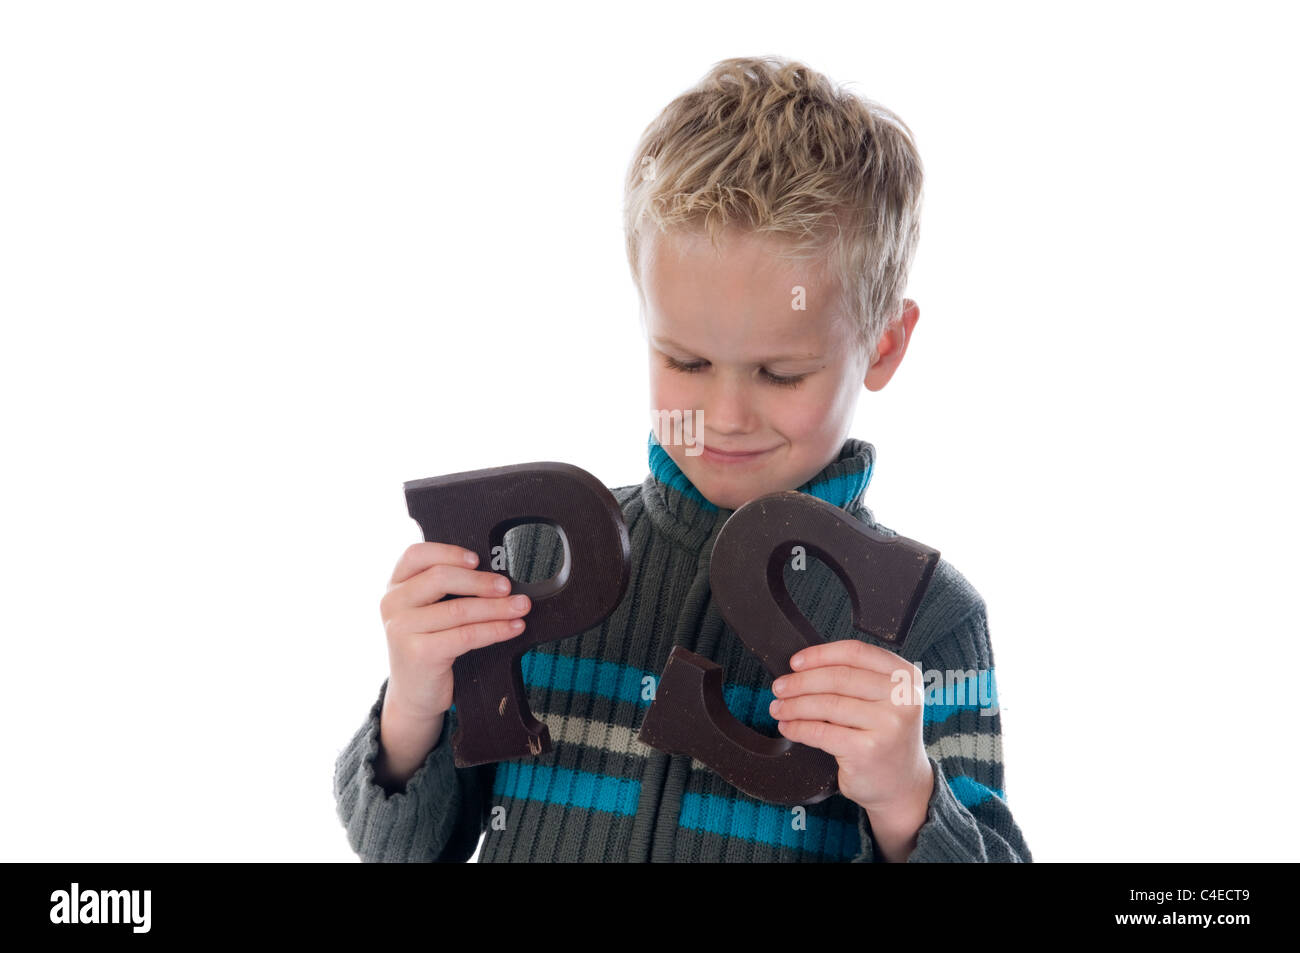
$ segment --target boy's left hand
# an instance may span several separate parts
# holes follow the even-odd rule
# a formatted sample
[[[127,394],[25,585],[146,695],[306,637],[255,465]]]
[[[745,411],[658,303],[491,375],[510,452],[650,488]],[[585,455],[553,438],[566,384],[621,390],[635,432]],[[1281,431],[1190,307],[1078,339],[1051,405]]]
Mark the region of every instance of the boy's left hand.
[[[838,790],[876,818],[923,817],[933,789],[933,776],[923,741],[924,692],[921,668],[885,649],[850,638],[808,647],[791,656],[792,672],[775,680],[770,710],[784,738],[829,752],[838,761]]]

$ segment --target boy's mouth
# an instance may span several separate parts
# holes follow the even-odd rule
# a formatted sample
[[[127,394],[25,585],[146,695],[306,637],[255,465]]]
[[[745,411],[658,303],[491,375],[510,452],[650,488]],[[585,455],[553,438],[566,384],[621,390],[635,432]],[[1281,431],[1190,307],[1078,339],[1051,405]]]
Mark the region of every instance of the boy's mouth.
[[[743,463],[755,460],[769,451],[761,450],[741,452],[728,452],[705,446],[702,455],[706,460],[716,463]]]

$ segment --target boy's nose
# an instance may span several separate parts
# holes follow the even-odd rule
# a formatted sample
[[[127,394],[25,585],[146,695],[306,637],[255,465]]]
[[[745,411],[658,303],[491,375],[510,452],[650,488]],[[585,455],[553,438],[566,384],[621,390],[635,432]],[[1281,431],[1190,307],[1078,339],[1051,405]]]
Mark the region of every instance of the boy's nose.
[[[716,433],[746,432],[750,430],[755,410],[753,394],[747,384],[733,375],[720,375],[706,396],[703,408],[704,424],[708,431]]]

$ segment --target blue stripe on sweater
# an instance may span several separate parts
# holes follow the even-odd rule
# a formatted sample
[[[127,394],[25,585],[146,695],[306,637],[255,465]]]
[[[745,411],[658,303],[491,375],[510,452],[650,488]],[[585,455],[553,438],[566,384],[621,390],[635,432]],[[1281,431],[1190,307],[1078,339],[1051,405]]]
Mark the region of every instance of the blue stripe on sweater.
[[[1005,801],[1005,796],[1003,791],[990,788],[966,776],[948,777],[948,784],[954,795],[961,804],[968,808],[975,806],[994,796]]]
[[[857,827],[838,820],[821,818],[810,814],[805,817],[806,831],[793,829],[791,808],[711,795],[685,793],[678,823],[683,828],[709,832],[742,840],[780,846],[837,858],[854,857],[861,849]]]
[[[524,654],[520,662],[525,685],[549,688],[591,695],[648,706],[649,702],[641,699],[643,680],[649,673],[636,668],[589,658],[577,658],[545,652],[531,651]]]
[[[530,650],[520,660],[525,685],[610,698],[648,708],[651,702],[642,697],[644,678],[651,677],[658,681],[658,675],[636,668],[595,659],[577,658]],[[737,719],[751,727],[770,727],[775,737],[776,723],[767,710],[775,697],[769,688],[759,690],[748,686],[727,683],[723,688],[724,700],[728,709]]]
[[[634,780],[515,760],[498,764],[493,789],[495,795],[520,800],[531,800],[624,815],[635,815],[640,793],[640,783]]]
[[[650,702],[642,698],[643,680],[648,676],[658,680],[658,674],[632,667],[594,659],[578,658],[533,650],[524,654],[520,662],[525,685],[605,697],[648,707]],[[935,690],[927,695],[924,722],[941,722],[958,712],[998,707],[994,669],[988,669],[987,674],[961,680],[950,685],[935,683]],[[770,715],[768,709],[775,696],[769,687],[761,689],[727,682],[722,690],[728,710],[739,720],[752,727],[766,727],[775,730],[776,721]],[[988,705],[981,704],[981,686]]]
[[[942,684],[936,682],[932,691],[926,691],[923,719],[926,723],[944,721],[959,711],[980,711],[984,709],[994,710],[998,708],[995,669],[977,670],[975,677],[954,680],[950,685],[946,677]]]
[[[642,698],[643,679],[648,676],[658,680],[658,675],[641,669],[595,659],[579,658],[532,650],[522,656],[521,665],[524,682],[527,686],[548,688],[629,702],[647,709],[651,702]],[[979,676],[951,685],[935,685],[935,691],[927,694],[923,719],[925,723],[942,722],[961,711],[979,711],[984,708],[997,708],[996,682],[993,669],[988,669],[983,688],[986,701],[991,697],[991,704],[981,704]],[[727,682],[722,690],[727,709],[739,720],[750,727],[776,730],[776,722],[769,713],[770,703],[775,697],[770,688],[759,689]]]

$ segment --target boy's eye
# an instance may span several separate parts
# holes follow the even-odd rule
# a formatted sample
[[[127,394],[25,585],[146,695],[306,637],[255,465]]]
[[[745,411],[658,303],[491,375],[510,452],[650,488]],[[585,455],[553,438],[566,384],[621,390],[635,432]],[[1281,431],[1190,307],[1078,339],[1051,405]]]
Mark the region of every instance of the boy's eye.
[[[790,377],[783,377],[769,373],[764,369],[764,373],[768,378],[770,382],[778,386],[793,387],[801,383],[806,375],[802,375]]]
[[[665,355],[666,366],[670,369],[690,373],[700,371],[708,362],[682,363],[669,356]],[[772,384],[785,387],[795,387],[808,375],[802,375],[787,377],[775,375],[765,369],[763,373]]]
[[[704,362],[698,362],[691,364],[682,363],[669,356],[665,356],[666,366],[671,369],[686,372],[693,372],[699,370],[704,366]]]

